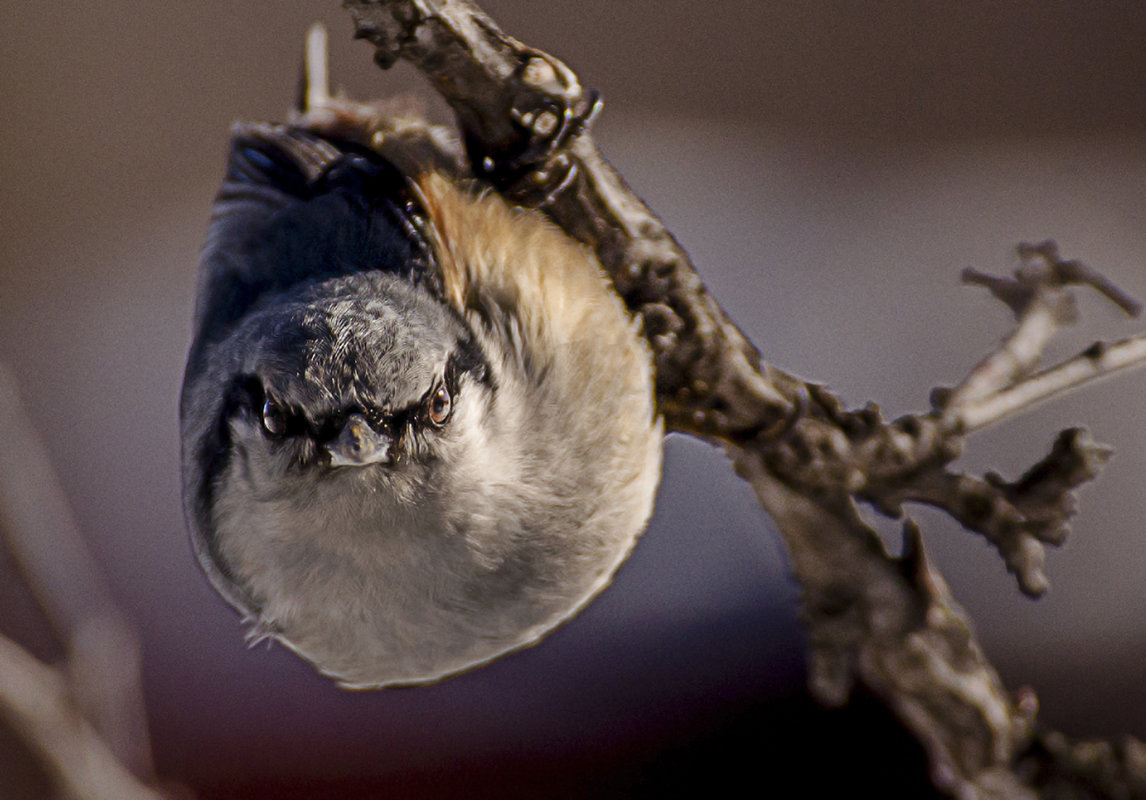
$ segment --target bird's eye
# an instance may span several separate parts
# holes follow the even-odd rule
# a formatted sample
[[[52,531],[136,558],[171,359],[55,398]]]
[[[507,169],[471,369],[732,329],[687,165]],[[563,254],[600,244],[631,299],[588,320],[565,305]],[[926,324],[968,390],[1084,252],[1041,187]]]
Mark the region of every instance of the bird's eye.
[[[285,435],[287,428],[287,417],[282,407],[270,399],[266,399],[262,411],[262,424],[265,432],[272,437],[279,437]]]
[[[426,402],[425,409],[425,416],[434,426],[441,427],[447,421],[452,410],[452,398],[446,386],[439,386]]]

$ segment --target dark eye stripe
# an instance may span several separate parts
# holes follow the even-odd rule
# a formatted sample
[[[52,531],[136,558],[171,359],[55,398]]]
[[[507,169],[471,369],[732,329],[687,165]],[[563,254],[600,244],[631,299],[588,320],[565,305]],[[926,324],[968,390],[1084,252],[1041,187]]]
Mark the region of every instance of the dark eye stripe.
[[[482,352],[472,339],[457,342],[457,348],[450,356],[447,363],[445,377],[446,383],[452,394],[456,395],[458,387],[457,382],[460,375],[469,373],[476,381],[489,385],[493,389],[491,372]]]

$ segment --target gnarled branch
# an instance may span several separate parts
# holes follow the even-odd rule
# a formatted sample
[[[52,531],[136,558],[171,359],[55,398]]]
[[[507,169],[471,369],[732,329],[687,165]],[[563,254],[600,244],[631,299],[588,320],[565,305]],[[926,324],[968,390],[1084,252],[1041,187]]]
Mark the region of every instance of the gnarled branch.
[[[1101,789],[1085,758],[1050,735],[1036,734],[1034,693],[1008,694],[974,637],[971,625],[924,554],[920,532],[907,520],[904,555],[894,559],[858,513],[857,503],[868,503],[886,515],[900,517],[906,502],[923,502],[942,509],[996,546],[1025,593],[1037,595],[1046,589],[1045,545],[1062,543],[1075,502],[1074,489],[1096,476],[1108,453],[1081,430],[1063,432],[1049,455],[1016,480],[961,475],[950,468],[965,446],[965,436],[1058,392],[1146,361],[1143,337],[1091,348],[1073,359],[1036,373],[1047,343],[1075,315],[1072,287],[1089,285],[1131,314],[1139,306],[1097,272],[1059,256],[1052,242],[1020,246],[1022,265],[1013,279],[968,272],[966,280],[986,286],[1016,313],[1015,330],[953,390],[936,390],[930,411],[886,423],[875,405],[852,411],[826,389],[769,366],[707,291],[680,245],[600,154],[588,130],[600,103],[567,66],[507,35],[467,0],[346,0],[360,36],[375,46],[375,59],[383,68],[402,58],[420,69],[454,110],[473,174],[518,204],[542,210],[569,235],[593,249],[631,311],[641,319],[655,359],[657,400],[670,430],[694,434],[724,447],[782,533],[803,591],[803,619],[809,630],[811,689],[824,702],[843,703],[857,679],[881,696],[928,750],[935,784],[960,797],[1029,797],[1047,785],[1035,773],[1068,776],[1080,797]],[[1102,774],[1120,788],[1141,786],[1146,765],[1130,755]],[[340,123],[355,125],[352,108]]]

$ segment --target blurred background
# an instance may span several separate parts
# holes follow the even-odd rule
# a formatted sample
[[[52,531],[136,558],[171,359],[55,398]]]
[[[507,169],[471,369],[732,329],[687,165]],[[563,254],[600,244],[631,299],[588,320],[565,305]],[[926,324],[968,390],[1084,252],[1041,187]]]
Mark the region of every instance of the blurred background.
[[[694,441],[670,437],[656,516],[632,558],[591,608],[536,647],[434,687],[366,693],[342,692],[279,646],[246,648],[239,620],[199,574],[188,544],[179,504],[177,400],[190,328],[195,263],[234,119],[282,119],[293,98],[304,29],[317,18],[331,28],[333,82],[360,97],[418,93],[441,120],[447,116],[406,66],[380,73],[336,2],[9,2],[0,13],[0,360],[9,366],[100,571],[141,635],[143,685],[157,773],[205,798],[636,796],[750,776],[757,787],[798,776],[811,791],[871,785],[891,797],[920,791],[926,779],[916,753],[870,700],[842,713],[819,710],[805,697],[796,588],[787,576],[781,542],[719,454]],[[954,382],[1007,331],[1008,315],[982,292],[958,287],[962,267],[1010,271],[1016,242],[1056,238],[1063,252],[1100,268],[1142,300],[1146,286],[1146,4],[1016,0],[957,0],[949,3],[726,0],[722,3],[490,0],[482,5],[511,33],[566,60],[607,102],[595,131],[605,153],[683,242],[714,293],[773,364],[829,384],[854,405],[875,399],[891,415],[925,408],[930,387]],[[1038,603],[1025,599],[984,542],[922,511],[927,545],[1010,688],[1035,687],[1045,723],[1077,735],[1146,735],[1146,491],[1146,372],[1089,389],[971,440],[966,467],[1014,476],[1045,453],[1059,428],[1083,422],[1118,451],[1100,482],[1086,489],[1072,539],[1048,558],[1052,591]],[[44,658],[57,658],[10,556],[0,555],[0,630]],[[1088,297],[1082,324],[1056,352],[1135,333],[1137,325]]]

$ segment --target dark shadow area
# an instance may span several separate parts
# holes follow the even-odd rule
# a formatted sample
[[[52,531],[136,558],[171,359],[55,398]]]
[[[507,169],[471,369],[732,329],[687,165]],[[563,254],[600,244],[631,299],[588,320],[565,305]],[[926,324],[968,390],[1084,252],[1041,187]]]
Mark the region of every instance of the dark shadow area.
[[[420,800],[463,798],[531,798],[576,799],[762,796],[785,791],[804,797],[845,797],[865,793],[885,798],[942,798],[929,784],[922,752],[879,703],[868,695],[857,695],[849,707],[839,710],[824,709],[803,695],[749,706],[695,730],[654,752],[636,747],[628,752],[567,759],[495,759],[479,767],[453,769],[447,766],[433,773],[414,773],[367,781],[348,777],[344,780],[266,782],[201,788],[203,800],[314,800],[331,797],[359,800],[387,797]]]

